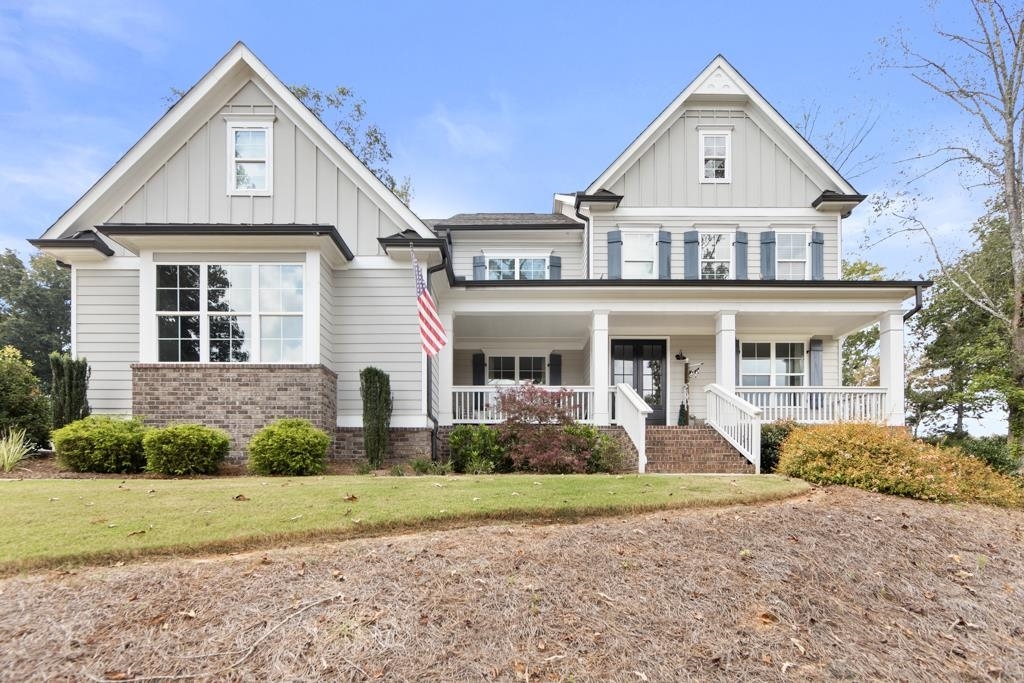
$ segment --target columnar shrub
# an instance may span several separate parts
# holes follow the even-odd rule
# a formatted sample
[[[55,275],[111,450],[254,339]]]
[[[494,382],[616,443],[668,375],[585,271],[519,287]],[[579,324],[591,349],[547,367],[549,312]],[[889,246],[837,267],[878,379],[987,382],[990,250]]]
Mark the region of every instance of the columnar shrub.
[[[181,424],[150,430],[144,437],[143,442],[147,471],[169,475],[182,476],[201,474],[215,474],[229,452],[230,446],[230,438],[224,431],[196,424]]]
[[[449,434],[450,463],[453,470],[460,473],[481,474],[496,472],[508,472],[512,470],[512,462],[507,456],[506,449],[501,441],[497,430],[487,425],[459,425]]]
[[[116,473],[134,473],[142,469],[145,464],[143,445],[145,427],[137,420],[120,419],[107,416],[89,416],[54,431],[52,436],[58,463],[65,468],[81,472]]]
[[[52,378],[51,403],[53,428],[58,428],[89,415],[90,409],[87,399],[87,390],[91,370],[85,358],[75,359],[66,353],[53,352],[49,356]]]
[[[32,362],[23,358],[19,350],[12,346],[5,346],[0,351],[0,432],[8,432],[13,429],[24,429],[28,440],[37,446],[44,447],[49,442],[51,417],[48,400],[39,387],[39,382],[33,373]]]
[[[795,428],[784,442],[777,472],[822,484],[841,484],[878,492],[936,501],[978,502],[1006,506],[1018,506],[1024,503],[1024,491],[1013,478],[996,472],[984,463],[955,449],[944,449],[911,439],[906,432],[872,424],[845,423]]]
[[[292,475],[297,476],[319,474],[326,469],[326,454],[330,441],[329,435],[324,431],[315,427],[307,420],[292,418],[279,420],[260,429],[248,443],[249,469],[255,473],[266,475]]]
[[[393,408],[389,376],[379,368],[367,367],[360,372],[360,394],[363,405],[363,426],[364,446],[368,461],[373,468],[378,469],[382,466],[389,445],[390,422]]]

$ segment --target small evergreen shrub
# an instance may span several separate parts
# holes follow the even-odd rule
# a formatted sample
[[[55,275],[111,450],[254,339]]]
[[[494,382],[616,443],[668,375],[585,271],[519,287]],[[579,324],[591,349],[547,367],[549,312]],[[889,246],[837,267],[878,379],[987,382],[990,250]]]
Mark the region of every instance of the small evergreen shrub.
[[[9,472],[32,452],[33,444],[27,440],[26,430],[13,428],[5,432],[0,433],[0,471]]]
[[[782,420],[771,423],[761,425],[761,474],[770,474],[776,471],[777,466],[783,442],[798,424],[791,421]]]
[[[87,417],[90,413],[90,407],[87,400],[87,391],[91,370],[85,358],[75,359],[66,353],[52,352],[49,357],[52,379],[51,399],[52,423],[55,429],[82,418]]]
[[[391,419],[393,407],[389,375],[378,368],[368,367],[360,371],[360,394],[363,405],[363,423],[364,445],[368,461],[375,470],[381,467],[388,451]]]
[[[331,440],[328,434],[312,425],[309,421],[302,419],[282,419],[261,428],[248,443],[249,469],[256,474],[267,475],[289,475],[296,476],[322,474],[326,467],[326,452]]]
[[[617,440],[593,426],[582,424],[563,425],[562,431],[567,437],[567,446],[570,452],[576,456],[575,460],[583,459],[585,473],[608,473],[623,471],[625,459],[621,445]]]
[[[13,346],[4,346],[0,351],[0,432],[7,432],[13,429],[25,429],[27,439],[37,447],[46,447],[50,439],[51,419],[49,401],[40,388],[38,379],[33,373],[33,365],[31,361],[23,358],[21,352]]]
[[[53,432],[52,437],[58,464],[67,469],[80,472],[113,473],[136,473],[145,466],[143,439],[146,429],[139,420],[114,418],[109,416],[90,416],[71,423]]]
[[[143,444],[147,471],[169,475],[182,476],[201,474],[215,474],[229,452],[230,446],[230,438],[224,431],[196,424],[182,424],[149,430],[143,438]]]
[[[795,427],[784,443],[777,469],[779,473],[801,478],[813,483],[847,485],[871,491],[941,502],[976,502],[1005,506],[1021,506],[1024,502],[1024,489],[1011,477],[998,473],[982,462],[955,449],[944,449],[912,439],[906,432],[878,425],[859,423],[838,424]]]
[[[487,425],[459,425],[449,434],[450,462],[452,470],[459,473],[480,474],[512,471],[512,465],[500,440],[496,429]]]

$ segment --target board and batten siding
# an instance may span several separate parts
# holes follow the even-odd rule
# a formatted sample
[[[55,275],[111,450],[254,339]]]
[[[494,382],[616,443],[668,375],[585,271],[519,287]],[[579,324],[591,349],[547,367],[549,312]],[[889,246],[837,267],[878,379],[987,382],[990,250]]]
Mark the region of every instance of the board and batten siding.
[[[401,232],[395,224],[356,183],[351,180],[260,88],[250,81],[216,114],[207,121],[123,204],[105,220],[110,223],[269,224],[318,224],[335,226],[348,246],[358,255],[383,254],[376,238]],[[273,115],[272,196],[232,196],[228,194],[227,123],[223,116],[232,114]]]
[[[393,416],[422,416],[423,355],[419,333],[415,286],[411,269],[406,267],[398,269],[355,269],[335,271],[333,280],[335,332],[333,346],[334,357],[331,366],[338,374],[338,416],[357,417],[362,415],[362,403],[359,392],[359,372],[370,365],[388,373],[393,396]]]
[[[76,291],[75,321],[76,329],[76,356],[87,359],[91,370],[88,398],[92,411],[98,414],[130,414],[132,409],[132,374],[130,365],[139,361],[139,271],[132,269],[98,269],[92,270],[75,267],[74,272]]]
[[[744,110],[700,109],[687,109],[608,189],[624,197],[620,207],[775,207],[808,206],[825,188],[794,160],[795,152],[779,141]],[[716,127],[731,131],[731,183],[701,183],[699,129]]]
[[[608,258],[607,235],[609,231],[633,227],[667,231],[671,233],[672,245],[671,274],[673,279],[682,279],[684,275],[684,233],[690,230],[731,233],[741,230],[748,233],[748,279],[760,280],[760,232],[772,230],[779,232],[806,232],[809,241],[811,231],[821,232],[824,237],[824,278],[828,280],[840,279],[839,237],[837,223],[834,217],[824,215],[812,221],[805,217],[781,218],[703,219],[675,216],[651,217],[630,216],[629,211],[618,211],[607,214],[595,214],[592,220],[592,228],[594,235],[594,250],[593,278],[598,279],[606,278],[608,271]]]
[[[586,275],[581,230],[550,233],[543,231],[525,231],[512,235],[499,232],[475,232],[470,236],[460,232],[452,249],[452,260],[453,270],[456,276],[464,276],[469,280],[473,280],[473,257],[480,255],[499,255],[503,256],[532,255],[556,255],[562,258],[562,279],[583,279]]]

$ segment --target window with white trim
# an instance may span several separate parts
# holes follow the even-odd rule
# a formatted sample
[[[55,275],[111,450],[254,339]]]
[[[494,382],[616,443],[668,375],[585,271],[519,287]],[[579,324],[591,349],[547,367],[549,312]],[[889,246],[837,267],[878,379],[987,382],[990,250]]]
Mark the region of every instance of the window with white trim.
[[[783,280],[802,280],[807,279],[809,248],[809,234],[802,232],[776,232],[776,279]]]
[[[156,264],[157,359],[161,362],[232,362],[299,363],[303,361],[303,266],[299,264],[233,264]]]
[[[272,162],[272,122],[252,122],[238,123],[232,122],[227,125],[228,139],[228,193],[234,195],[267,195],[271,194]]]
[[[546,356],[495,356],[488,356],[487,369],[487,383],[500,385],[522,383],[545,384],[547,360]]]
[[[700,279],[711,279],[722,280],[729,279],[731,275],[732,247],[733,235],[719,232],[699,232]]]
[[[657,258],[657,232],[650,232],[628,231],[623,230],[621,234],[622,242],[621,250],[622,262],[621,274],[623,279],[652,279],[658,277]]]
[[[487,280],[548,280],[548,258],[544,256],[520,256],[488,255],[486,260],[487,266]]]
[[[740,346],[740,387],[766,387],[770,386],[793,387],[806,386],[806,345],[802,342],[743,342]]]
[[[699,135],[699,142],[701,170],[701,183],[728,183],[731,179],[731,133],[727,130],[702,130]]]

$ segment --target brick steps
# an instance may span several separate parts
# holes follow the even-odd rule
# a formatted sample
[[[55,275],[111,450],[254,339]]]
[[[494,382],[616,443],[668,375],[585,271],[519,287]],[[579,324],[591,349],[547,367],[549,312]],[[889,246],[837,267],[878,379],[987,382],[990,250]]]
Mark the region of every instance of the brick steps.
[[[682,426],[648,426],[646,432],[647,473],[753,473],[754,468],[739,452],[712,428],[704,425]]]

